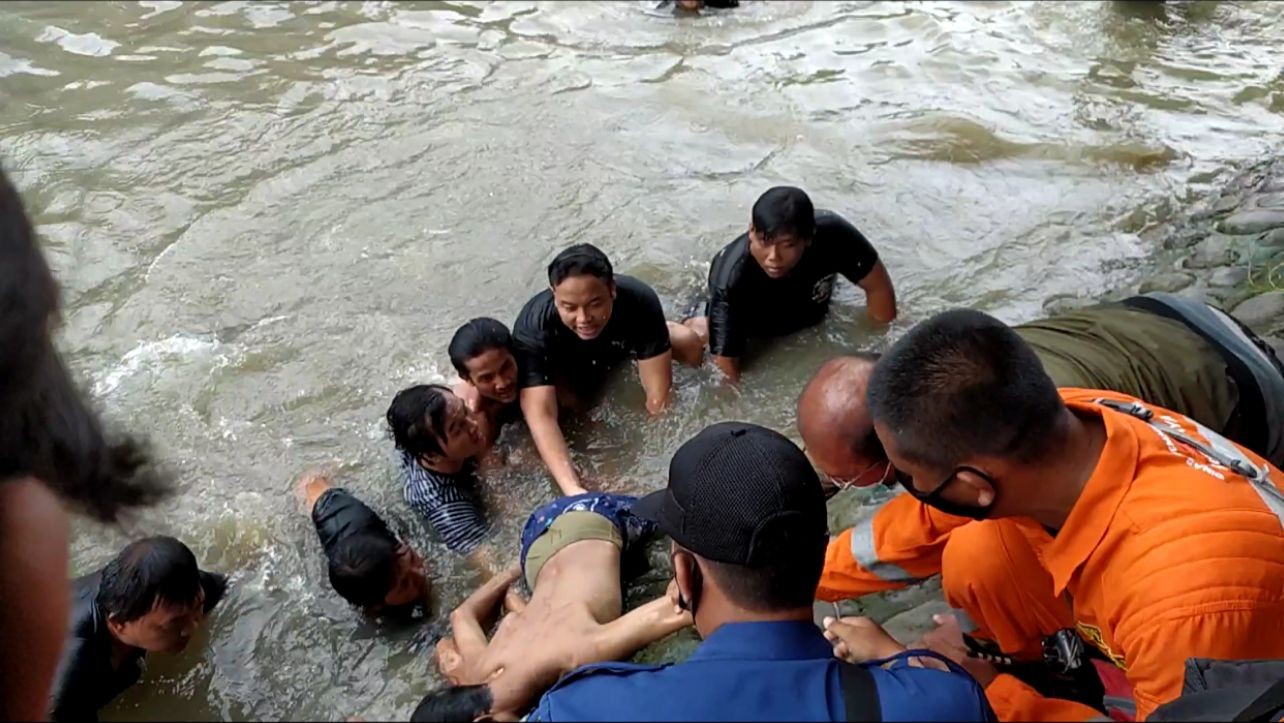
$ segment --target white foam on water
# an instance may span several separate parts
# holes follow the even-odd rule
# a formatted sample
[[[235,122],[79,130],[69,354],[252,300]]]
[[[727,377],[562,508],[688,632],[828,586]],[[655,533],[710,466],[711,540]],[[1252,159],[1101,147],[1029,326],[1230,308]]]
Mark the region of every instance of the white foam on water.
[[[142,343],[125,354],[118,363],[98,376],[91,390],[96,397],[102,397],[110,394],[118,388],[124,380],[142,371],[156,368],[162,364],[191,357],[218,349],[221,344],[211,335],[192,336],[179,334],[158,341]]]

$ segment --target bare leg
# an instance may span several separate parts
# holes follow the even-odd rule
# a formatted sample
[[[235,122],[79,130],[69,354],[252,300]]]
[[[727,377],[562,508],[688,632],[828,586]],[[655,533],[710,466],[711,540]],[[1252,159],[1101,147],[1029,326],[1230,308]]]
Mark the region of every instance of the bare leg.
[[[673,600],[666,595],[651,601],[633,610],[614,621],[601,626],[596,633],[593,645],[585,653],[596,657],[592,660],[577,661],[577,665],[612,660],[619,660],[630,656],[640,649],[692,624],[690,613],[676,611]]]
[[[672,322],[667,322],[673,359],[678,362],[687,366],[698,367],[703,363],[704,349],[704,343],[696,331],[688,326]]]

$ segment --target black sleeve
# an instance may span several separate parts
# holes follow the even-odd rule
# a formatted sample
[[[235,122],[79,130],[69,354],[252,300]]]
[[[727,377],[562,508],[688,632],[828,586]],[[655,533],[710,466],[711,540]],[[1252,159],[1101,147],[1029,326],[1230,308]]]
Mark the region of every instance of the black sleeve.
[[[223,598],[227,588],[228,580],[225,574],[203,571],[199,571],[201,588],[204,593],[204,613],[209,614]]]
[[[100,667],[99,661],[94,660],[92,645],[84,638],[73,636],[67,640],[59,663],[50,697],[50,720],[55,721],[97,721],[97,709],[94,704],[96,700],[94,670]]]
[[[345,537],[363,532],[392,536],[382,519],[366,505],[343,488],[331,488],[323,493],[314,506],[312,513],[313,522],[321,543],[327,554],[338,541]]]
[[[631,341],[630,345],[634,358],[638,360],[650,359],[670,350],[670,336],[662,305],[655,291],[648,285],[637,281],[633,315],[630,327]]]
[[[838,214],[830,212],[825,214],[824,220],[818,218],[824,225],[833,258],[836,263],[836,271],[854,283],[859,283],[867,276],[879,260],[878,252],[856,227]]]
[[[738,316],[734,307],[735,285],[738,274],[737,266],[741,262],[734,248],[737,242],[733,242],[716,256],[711,265],[709,279],[709,299],[705,310],[708,322],[710,351],[713,355],[731,358],[740,358],[745,353],[746,337],[742,319]]]
[[[550,352],[542,322],[539,318],[541,305],[537,296],[524,307],[514,325],[512,334],[514,343],[514,351],[519,367],[519,388],[524,388],[553,385],[553,366],[550,359]]]

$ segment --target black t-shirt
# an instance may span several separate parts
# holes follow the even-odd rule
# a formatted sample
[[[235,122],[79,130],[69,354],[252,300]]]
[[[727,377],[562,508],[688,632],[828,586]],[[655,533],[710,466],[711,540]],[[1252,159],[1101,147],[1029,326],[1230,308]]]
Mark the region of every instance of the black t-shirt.
[[[560,320],[551,290],[546,289],[535,296],[523,307],[513,327],[513,336],[521,370],[519,381],[521,388],[550,385],[561,382],[581,389],[600,382],[610,369],[625,359],[646,360],[670,350],[668,328],[659,297],[647,284],[628,276],[615,275],[616,296],[611,317],[599,335],[591,340],[582,340]]]
[[[83,720],[96,721],[97,711],[139,680],[144,666],[145,651],[134,648],[120,667],[112,669],[112,638],[107,626],[107,616],[96,603],[102,570],[72,580],[72,615],[68,633],[51,692],[51,719],[55,721]],[[200,581],[205,597],[205,612],[209,612],[219,603],[226,589],[227,578],[221,574],[199,571]]]
[[[709,279],[709,298],[706,309],[709,324],[711,353],[734,358],[744,355],[746,339],[780,336],[817,324],[827,312],[836,274],[841,274],[855,284],[865,278],[878,261],[877,251],[851,223],[831,211],[817,210],[815,217],[815,234],[798,264],[783,278],[771,279],[751,256],[748,233],[743,234],[720,251],[712,261]]]
[[[396,536],[391,533],[382,519],[370,508],[343,488],[332,488],[325,491],[317,500],[312,511],[312,521],[328,559],[338,543],[347,538],[356,535],[368,533],[386,537],[396,544],[400,544]]]

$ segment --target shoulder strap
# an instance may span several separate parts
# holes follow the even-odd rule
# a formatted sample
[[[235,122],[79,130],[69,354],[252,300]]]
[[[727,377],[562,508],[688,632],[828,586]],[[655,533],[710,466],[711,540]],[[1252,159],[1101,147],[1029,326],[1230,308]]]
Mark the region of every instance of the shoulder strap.
[[[842,663],[840,667],[840,678],[845,710],[845,721],[867,721],[876,722],[882,720],[882,713],[876,684],[870,671],[867,666]]]
[[[1284,678],[1274,684],[1265,691],[1234,718],[1235,722],[1260,721],[1271,720],[1284,709]]]

